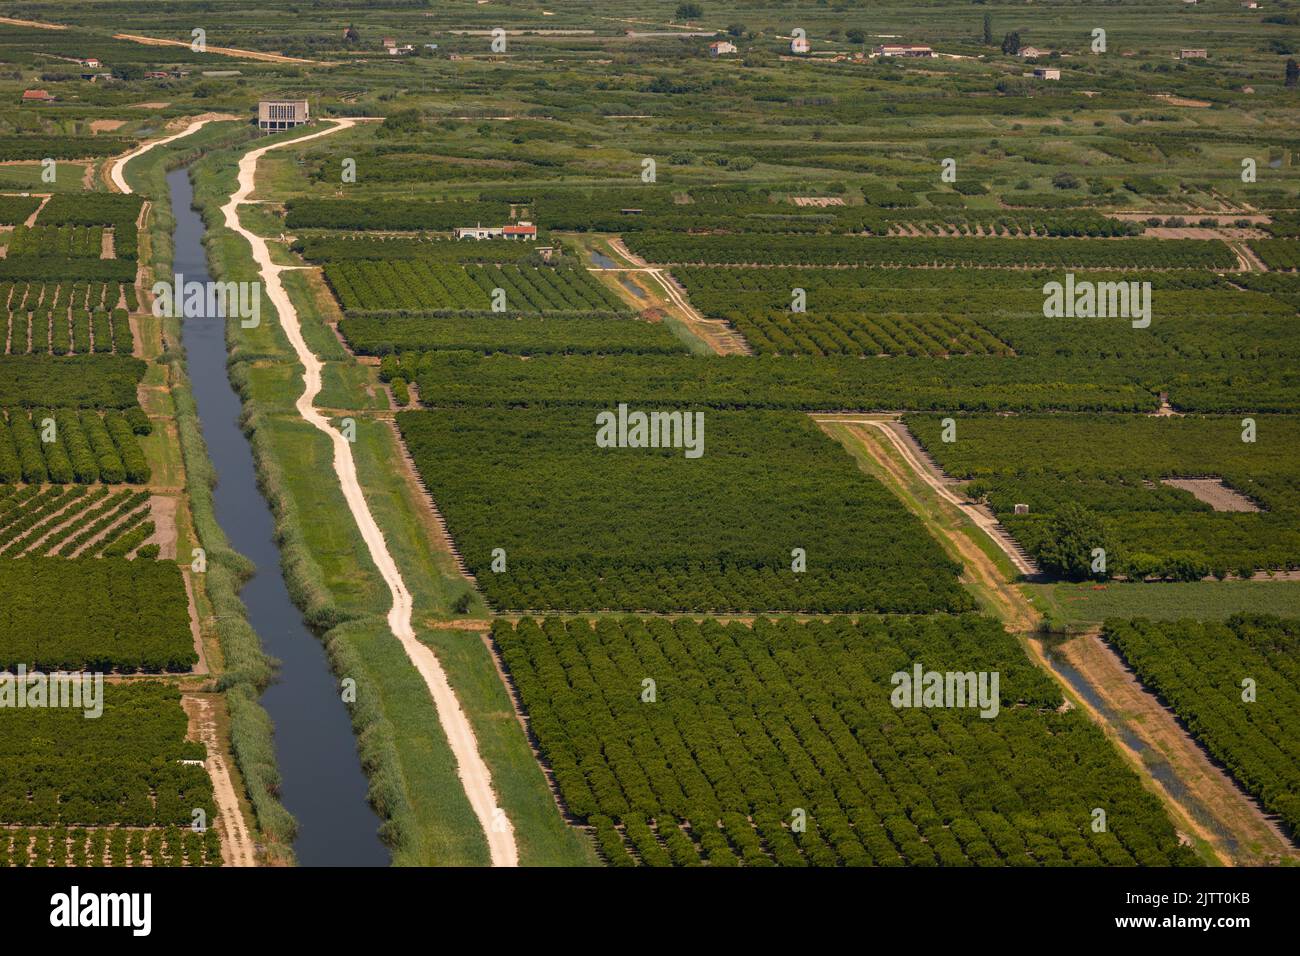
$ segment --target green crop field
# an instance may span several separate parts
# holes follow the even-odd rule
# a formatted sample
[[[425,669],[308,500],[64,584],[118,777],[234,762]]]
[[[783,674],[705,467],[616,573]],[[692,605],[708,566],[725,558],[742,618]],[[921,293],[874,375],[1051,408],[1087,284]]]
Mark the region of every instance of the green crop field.
[[[106,712],[97,723],[58,708],[1,710],[0,869],[35,866],[572,866],[1222,867],[1205,888],[1244,891],[1299,862],[1293,657],[1300,602],[1300,0],[980,0],[613,0],[376,0],[369,2],[26,0],[0,8],[0,688],[11,668],[106,673]],[[959,900],[993,923],[1070,904],[1071,929],[1120,915],[1119,895],[1166,888],[1107,872],[1095,893],[1044,874],[1005,884],[952,875],[935,925],[959,925]],[[899,702],[890,685],[916,668],[953,682],[1000,680],[989,715],[940,694]],[[867,881],[867,898],[901,919],[935,891]],[[238,895],[237,919],[294,896],[270,891]],[[1193,914],[1267,919],[1264,903]],[[382,881],[362,882],[354,907],[369,913]]]
[[[1031,665],[998,623],[980,617],[933,617],[878,624],[761,622],[755,625],[623,620],[499,624],[494,633],[527,705],[543,749],[571,809],[592,823],[602,852],[612,864],[683,865],[1030,865],[1173,865],[1189,859],[1157,807],[1081,713],[1056,714],[1060,691]],[[1003,718],[986,721],[975,714],[927,714],[891,708],[889,676],[919,660],[932,667],[1000,669]],[[1113,828],[1100,836],[1090,830],[1090,808],[1110,805]],[[806,829],[790,827],[802,810]]]
[[[1124,621],[1109,622],[1105,633],[1147,686],[1162,697],[1233,776],[1293,830],[1300,822],[1300,762],[1294,725],[1300,717],[1300,670],[1296,665],[1300,620],[1238,614],[1224,623]]]
[[[700,611],[963,611],[971,602],[956,584],[955,569],[886,490],[860,475],[849,459],[805,418],[779,413],[696,412],[700,456],[680,447],[597,448],[594,416],[585,410],[403,412],[398,422],[424,479],[445,517],[470,569],[492,603],[501,609]],[[806,552],[806,570],[794,570],[794,548]],[[503,570],[492,570],[497,551],[504,553]]]
[[[1289,571],[1300,567],[1300,515],[1297,498],[1296,420],[1261,416],[1254,433],[1238,418],[1083,417],[962,418],[955,422],[955,441],[943,441],[943,418],[908,416],[906,422],[950,477],[973,480],[963,491],[973,499],[984,499],[1028,551],[1041,555],[1054,550],[1056,518],[1069,506],[1097,514],[1102,538],[1078,541],[1079,547],[1108,549],[1107,573],[1135,579],[1158,578],[1190,580],[1233,573],[1248,577],[1255,569]],[[1208,495],[1228,498],[1216,505],[1169,481],[1201,479]],[[1015,514],[1017,504],[1028,505],[1028,514]]]

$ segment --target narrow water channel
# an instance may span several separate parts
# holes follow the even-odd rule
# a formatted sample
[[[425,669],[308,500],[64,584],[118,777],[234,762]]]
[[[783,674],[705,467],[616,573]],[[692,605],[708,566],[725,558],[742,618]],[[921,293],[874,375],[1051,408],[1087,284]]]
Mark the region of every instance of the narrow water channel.
[[[1200,824],[1220,837],[1229,853],[1235,856],[1239,848],[1236,839],[1221,826],[1217,818],[1188,788],[1165,758],[1147,745],[1142,738],[1129,728],[1125,719],[1111,708],[1082,673],[1076,668],[1055,648],[1044,640],[1045,656],[1050,666],[1118,732],[1124,744],[1139,756],[1147,770],[1184,809]]]
[[[228,380],[224,322],[217,316],[185,317],[182,328],[188,371],[206,444],[218,478],[215,494],[215,515],[234,548],[254,562],[258,570],[240,592],[251,621],[267,652],[281,662],[278,680],[263,695],[262,702],[274,724],[283,803],[300,825],[293,849],[301,866],[380,866],[389,864],[389,853],[376,834],[380,822],[366,800],[367,783],[360,766],[350,722],[320,640],[306,626],[291,599],[283,577],[271,512],[258,487],[251,449],[238,424],[242,403]],[[209,282],[203,239],[206,226],[191,206],[193,192],[186,168],[170,171],[167,180],[174,217],[174,270],[187,281]]]

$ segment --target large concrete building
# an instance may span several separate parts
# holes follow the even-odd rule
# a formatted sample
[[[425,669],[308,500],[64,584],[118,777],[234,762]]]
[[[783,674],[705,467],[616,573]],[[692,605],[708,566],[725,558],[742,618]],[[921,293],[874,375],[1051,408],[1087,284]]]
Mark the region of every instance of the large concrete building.
[[[306,124],[309,120],[309,109],[307,100],[268,100],[259,102],[258,113],[258,125],[261,130],[271,132],[289,129]]]

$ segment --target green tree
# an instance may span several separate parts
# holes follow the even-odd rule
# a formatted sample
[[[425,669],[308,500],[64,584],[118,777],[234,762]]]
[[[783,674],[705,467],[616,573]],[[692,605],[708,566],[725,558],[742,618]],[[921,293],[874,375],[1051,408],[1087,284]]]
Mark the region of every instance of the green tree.
[[[413,108],[393,113],[386,117],[380,128],[380,134],[386,136],[419,133],[421,126],[421,113]]]
[[[1300,67],[1294,57],[1287,60],[1285,67],[1285,87],[1296,87],[1300,80]]]
[[[1070,580],[1081,580],[1091,577],[1109,578],[1116,557],[1107,531],[1100,516],[1073,501],[1063,506],[1048,522],[1044,540],[1038,545],[1036,557],[1043,570],[1052,575]],[[1094,550],[1100,548],[1105,552],[1105,571],[1094,571]]]
[[[848,41],[855,44],[864,44],[866,40],[866,35],[864,30],[856,28],[846,31],[845,37]]]
[[[987,46],[992,46],[994,42],[991,14],[986,12],[983,17],[983,44]]]
[[[687,2],[677,5],[675,19],[682,21],[697,20],[703,18],[703,10],[700,4],[696,3]]]
[[[1005,35],[1001,46],[1001,50],[1004,54],[1013,55],[1018,55],[1021,45],[1021,41],[1018,32],[1010,32]]]

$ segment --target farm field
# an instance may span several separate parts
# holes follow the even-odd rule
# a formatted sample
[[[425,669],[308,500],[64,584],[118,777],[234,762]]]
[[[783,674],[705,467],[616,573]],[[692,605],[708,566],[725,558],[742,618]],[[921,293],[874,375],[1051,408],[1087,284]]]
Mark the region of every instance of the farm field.
[[[104,699],[102,717],[87,721],[78,709],[0,709],[0,747],[7,769],[0,791],[0,815],[7,825],[0,830],[0,857],[6,866],[201,866],[222,864],[215,828],[201,834],[190,829],[193,809],[215,816],[211,784],[202,766],[203,745],[185,739],[186,721],[177,689],[159,683],[115,686]]]
[[[1157,620],[1195,619],[1201,621],[1215,621],[1251,611],[1287,617],[1300,616],[1300,581],[1212,581],[1168,582],[1155,589],[1140,583],[1027,584],[1023,587],[1047,616],[1067,624],[1098,624],[1110,618],[1144,617]]]
[[[0,15],[0,762],[0,878],[65,867],[226,868],[236,915],[286,939],[301,888],[277,867],[394,868],[357,884],[356,908],[422,912],[434,896],[472,918],[461,867],[530,868],[571,897],[575,867],[853,867],[885,913],[948,933],[977,923],[1045,921],[1067,899],[1080,937],[1131,915],[1267,923],[1300,851],[1296,646],[1300,617],[1300,6],[1291,0],[811,3],[800,0],[298,4],[27,0]],[[103,690],[103,713],[5,703],[16,671],[38,680],[56,669]],[[162,922],[184,916],[187,945],[211,904],[200,874],[136,874]],[[1163,868],[1215,868],[1197,887],[1233,892],[1210,907],[1134,901]],[[350,935],[338,919],[303,923],[302,942]]]
[[[1188,620],[1155,623],[1143,620],[1108,622],[1103,637],[1117,648],[1145,685],[1167,702],[1202,743],[1222,762],[1237,780],[1293,831],[1300,822],[1300,783],[1295,734],[1288,730],[1300,713],[1300,674],[1296,666],[1297,620],[1258,615],[1236,615],[1223,622],[1204,623]]]
[[[692,412],[702,455],[694,456],[688,448],[607,448],[592,456],[592,415],[584,410],[442,410],[400,414],[403,436],[469,570],[495,608],[512,610],[787,611],[957,612],[971,607],[952,566],[884,489],[862,479],[850,461],[805,418],[777,412]],[[796,571],[794,549],[804,549],[807,569]]]
[[[1059,714],[1060,692],[1026,657],[996,621],[974,616],[825,622],[759,621],[753,625],[639,619],[499,622],[494,631],[570,809],[593,828],[603,856],[614,866],[723,865],[1174,865],[1190,861],[1155,801],[1111,752],[1103,736],[1078,712]],[[887,675],[914,662],[1000,670],[1005,717],[992,721],[948,712],[924,713],[890,708]],[[1088,825],[1091,806],[1107,805],[1110,831],[1095,835]],[[645,702],[643,675],[656,675],[653,702]],[[808,824],[801,834],[787,825],[802,812]]]
[[[909,415],[904,421],[950,478],[971,481],[962,490],[971,499],[984,500],[1027,551],[1052,562],[1068,577],[1106,577],[1117,574],[1132,579],[1196,580],[1211,575],[1249,577],[1255,570],[1290,571],[1300,563],[1294,495],[1296,472],[1294,418],[1260,417],[1257,436],[1238,417],[961,418],[955,422],[955,441],[942,441],[943,419]],[[1059,554],[1059,517],[1068,511],[1086,523],[1091,516],[1095,531],[1074,540],[1075,553]],[[1107,549],[1106,572],[1092,575],[1087,569],[1094,546]],[[1172,483],[1191,478],[1200,495]],[[1015,514],[1018,504],[1028,505],[1028,514]]]

